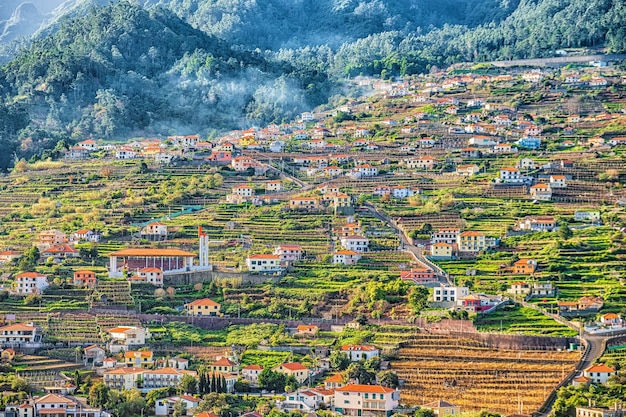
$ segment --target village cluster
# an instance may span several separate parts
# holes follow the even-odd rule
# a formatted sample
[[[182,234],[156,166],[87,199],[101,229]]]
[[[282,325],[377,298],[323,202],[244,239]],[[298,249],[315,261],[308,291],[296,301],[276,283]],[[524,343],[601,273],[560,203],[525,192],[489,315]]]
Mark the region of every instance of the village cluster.
[[[607,225],[605,213],[626,204],[626,192],[619,184],[624,172],[618,158],[626,147],[626,138],[602,129],[626,122],[625,108],[589,108],[574,100],[563,104],[552,119],[541,105],[527,104],[524,111],[497,95],[480,94],[476,91],[520,88],[527,92],[603,91],[626,84],[626,76],[607,67],[591,68],[500,72],[496,74],[435,74],[398,81],[360,79],[354,82],[373,96],[347,100],[335,109],[303,113],[295,122],[237,131],[209,141],[197,135],[132,140],[122,144],[87,139],[70,148],[63,156],[69,165],[100,159],[111,165],[144,163],[148,171],[170,168],[219,172],[234,179],[220,190],[217,204],[240,209],[280,207],[280,212],[305,217],[322,214],[332,219],[323,232],[328,242],[322,253],[314,253],[305,239],[253,246],[255,236],[214,243],[215,230],[193,222],[193,239],[179,237],[181,226],[171,227],[172,215],[124,226],[130,236],[109,236],[105,224],[92,228],[52,228],[33,231],[32,245],[8,247],[0,255],[0,263],[8,272],[1,277],[0,288],[15,297],[44,297],[56,281],[90,292],[90,309],[120,306],[142,284],[164,292],[180,283],[221,274],[257,282],[279,280],[300,266],[324,264],[341,274],[361,267],[372,254],[392,255],[403,261],[390,260],[388,273],[414,286],[428,287],[428,308],[453,314],[488,315],[520,302],[561,321],[583,316],[579,331],[600,335],[626,330],[620,311],[599,295],[560,296],[558,274],[537,257],[518,256],[493,267],[502,278],[496,291],[477,290],[469,280],[477,276],[471,264],[484,254],[515,253],[515,247],[502,244],[506,238],[523,239],[538,233],[556,237]],[[80,363],[110,390],[139,390],[143,395],[160,388],[179,388],[183,379],[213,378],[212,392],[236,393],[239,381],[262,393],[258,377],[268,369],[295,381],[295,388],[274,402],[277,410],[307,413],[326,409],[348,416],[388,416],[419,405],[442,417],[467,411],[448,397],[429,402],[404,399],[403,387],[374,380],[368,384],[332,370],[329,348],[315,347],[316,366],[289,361],[270,367],[254,364],[242,365],[234,351],[215,356],[201,375],[195,358],[158,356],[150,349],[154,336],[140,319],[132,325],[121,317],[98,325],[103,344],[83,344]],[[76,397],[71,380],[61,378],[50,385],[40,381],[38,387],[47,394],[5,406],[4,417],[72,416],[105,417],[111,414]],[[458,214],[442,213],[455,193],[477,198],[522,201],[538,214],[520,216],[490,231],[472,226]],[[1,359],[9,364],[46,346],[54,331],[30,320],[35,312],[6,312],[0,334]],[[181,319],[228,320],[219,301],[199,297],[176,306]],[[187,391],[157,399],[154,407],[156,416],[172,416],[181,401],[188,416],[215,417],[211,412],[194,413],[202,398]],[[392,370],[382,345],[350,344],[337,347],[352,363],[381,359],[381,369]],[[573,385],[605,384],[619,371],[599,362],[574,375]],[[623,417],[622,409],[576,408],[576,417]],[[312,318],[288,330],[294,337],[315,338],[320,330]],[[234,252],[243,254],[243,262],[235,268],[220,267],[220,260]],[[17,264],[37,247],[37,258],[29,270],[14,271]],[[430,204],[437,208],[416,220],[410,211]],[[444,270],[456,261],[468,265],[463,274]],[[52,272],[54,266],[67,266],[74,275],[68,277]],[[91,259],[84,250],[114,246]],[[539,210],[547,204],[560,205],[554,215]],[[234,220],[221,225],[224,230],[236,228]],[[179,216],[194,216],[194,209]],[[256,411],[243,416],[261,417]],[[221,259],[213,251],[219,245]],[[345,326],[360,326],[353,320]],[[404,110],[397,118],[395,108]]]

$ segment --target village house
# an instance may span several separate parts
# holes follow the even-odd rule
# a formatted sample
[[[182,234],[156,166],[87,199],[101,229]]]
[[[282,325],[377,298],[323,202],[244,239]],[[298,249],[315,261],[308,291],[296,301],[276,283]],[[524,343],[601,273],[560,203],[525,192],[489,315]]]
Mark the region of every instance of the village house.
[[[197,398],[187,394],[182,394],[184,395],[170,397],[156,400],[154,405],[155,407],[155,416],[173,416],[175,410],[176,404],[180,402],[184,403],[185,408],[187,416],[193,416],[193,411],[199,404],[201,400],[200,398]]]
[[[360,223],[349,222],[339,227],[333,228],[333,232],[338,238],[350,236],[355,235],[361,235],[363,231]]]
[[[126,351],[124,354],[124,362],[126,366],[140,368],[148,369],[153,367],[155,363],[152,351]]]
[[[2,346],[28,344],[33,344],[41,342],[42,339],[41,330],[32,324],[16,323],[1,327],[0,328],[0,347]]]
[[[52,246],[42,251],[41,254],[43,258],[53,258],[55,262],[59,262],[64,259],[71,258],[76,258],[80,256],[79,251],[72,246],[64,244],[65,245],[60,245]]]
[[[540,148],[542,142],[540,138],[532,137],[528,136],[520,139],[516,142],[521,147],[533,150],[536,150]]]
[[[264,369],[261,365],[252,364],[245,367],[241,370],[241,375],[243,379],[249,382],[251,386],[255,387],[258,386],[258,378],[260,374]]]
[[[355,265],[361,258],[360,253],[350,250],[341,250],[333,253],[333,259],[332,263],[335,265],[341,264],[344,265]]]
[[[481,313],[491,309],[500,301],[494,297],[490,297],[484,294],[469,294],[468,296],[462,297],[457,300],[457,304],[461,309],[469,312],[470,313]]]
[[[510,167],[500,168],[499,178],[501,183],[510,184],[523,184],[525,181],[525,177],[522,176],[519,169]]]
[[[0,265],[11,262],[12,261],[21,257],[22,253],[18,251],[8,250],[6,251],[0,252]]]
[[[557,226],[556,221],[554,217],[544,216],[531,216],[523,219],[519,221],[518,226],[519,230],[526,230],[534,232],[549,232],[557,230]]]
[[[434,168],[438,160],[430,156],[424,156],[419,158],[410,158],[403,160],[407,168],[412,169],[428,170]]]
[[[200,316],[217,317],[222,315],[220,312],[221,306],[220,304],[208,298],[202,298],[204,299],[199,299],[186,304],[185,307],[186,314],[192,316]]]
[[[136,270],[148,267],[156,267],[161,269],[166,274],[169,272],[175,272],[190,271],[194,268],[193,261],[196,256],[196,254],[178,249],[170,248],[161,249],[145,248],[129,248],[116,251],[108,254],[109,260],[109,277],[114,278],[119,278],[123,277],[123,270]]]
[[[46,275],[35,272],[25,272],[19,274],[15,276],[15,285],[14,289],[16,294],[20,295],[41,294],[49,285],[49,283]]]
[[[141,370],[141,374],[143,375],[143,382],[141,390],[143,392],[148,392],[154,389],[169,387],[175,387],[179,386],[180,380],[186,375],[190,375],[197,378],[197,373],[194,371],[170,368],[158,368],[160,369],[148,370]],[[138,369],[136,368],[125,368],[128,369]]]
[[[601,219],[600,212],[598,211],[575,211],[574,216],[574,221],[585,222],[600,223]]]
[[[275,181],[269,181],[265,184],[266,186],[265,187],[266,191],[271,192],[279,192],[283,191],[283,182],[278,180],[273,180]]]
[[[295,328],[295,333],[296,335],[305,336],[314,336],[318,334],[319,330],[320,330],[318,326],[314,325],[298,325],[296,329]]]
[[[550,185],[540,183],[534,185],[529,188],[530,195],[533,199],[541,201],[549,201],[552,197],[552,190]]]
[[[287,376],[294,376],[298,384],[302,384],[306,382],[309,376],[310,370],[305,366],[300,363],[293,362],[291,363],[284,363],[276,366],[272,368],[273,371],[281,373]]]
[[[166,240],[168,236],[168,229],[166,224],[154,221],[156,222],[151,222],[141,229],[140,234],[141,239],[145,239],[157,241]]]
[[[335,411],[341,415],[348,416],[366,416],[389,417],[393,414],[393,409],[398,406],[400,398],[400,390],[396,389],[388,388],[378,385],[349,384],[342,387],[335,389]]]
[[[593,383],[603,384],[609,381],[607,380],[617,372],[614,369],[603,364],[597,364],[591,366],[587,368],[583,371],[583,376],[591,379]]]
[[[246,263],[248,271],[253,272],[276,272],[284,270],[281,266],[280,256],[273,254],[254,254],[256,255],[251,255],[246,258]]]
[[[475,164],[467,164],[463,165],[458,165],[456,168],[456,173],[457,175],[469,177],[479,173],[480,172],[480,168]]]
[[[513,263],[513,273],[517,275],[530,275],[534,273],[537,267],[537,263],[536,260],[523,258]]]
[[[369,164],[362,164],[352,169],[348,175],[355,178],[373,177],[378,175],[378,168],[373,166]]]
[[[551,175],[549,180],[551,188],[566,188],[567,186],[566,181],[566,177],[563,175]]]
[[[279,245],[274,248],[274,255],[278,255],[280,258],[280,262],[289,262],[298,261],[302,260],[303,253],[301,245]]]
[[[619,314],[613,313],[607,313],[603,315],[602,315],[600,319],[600,323],[605,326],[610,326],[621,327],[623,322]]]
[[[94,417],[102,417],[104,414],[100,408],[91,407],[71,397],[54,393],[50,393],[41,397],[36,397],[23,403],[18,406],[11,406],[7,405],[5,413],[10,412],[7,416],[24,417],[55,417],[59,416],[68,417],[81,417],[85,416]]]
[[[100,234],[92,230],[88,229],[81,229],[71,234],[70,240],[74,242],[78,241],[99,242],[101,238]]]
[[[136,274],[130,278],[132,282],[139,283],[148,283],[157,286],[162,287],[164,283],[164,276],[163,272],[160,268],[152,267],[148,267],[137,270]]]
[[[124,327],[120,326],[107,330],[110,340],[107,348],[113,353],[124,351],[132,350],[133,347],[145,345],[146,341],[150,336],[149,332],[145,328],[133,326]]]
[[[476,148],[470,147],[468,147],[461,150],[461,154],[462,158],[466,158],[471,159],[480,158],[482,155],[482,151]]]
[[[215,165],[229,165],[232,163],[233,157],[232,153],[230,151],[218,150],[213,150],[211,154],[205,158],[206,161],[211,163]]]
[[[459,299],[465,297],[469,295],[469,288],[460,286],[441,285],[433,288],[433,294],[432,298],[433,302],[444,302],[442,303],[451,302],[456,303]]]
[[[125,160],[135,159],[138,155],[137,151],[136,151],[130,147],[127,146],[123,146],[119,148],[116,151],[115,155],[116,159]]]
[[[16,355],[16,353],[14,349],[9,348],[7,349],[0,349],[0,361],[5,362],[10,362],[14,360]]]
[[[322,406],[327,408],[327,409],[331,407],[334,399],[334,391],[318,388],[304,388],[292,393],[288,393],[284,400],[277,402],[277,408],[286,412],[293,410],[297,410],[300,412],[313,412]]]
[[[529,158],[522,158],[516,163],[515,168],[523,170],[531,170],[536,168],[536,165],[533,159]]]
[[[95,272],[88,270],[79,270],[74,272],[73,279],[73,284],[80,288],[95,288],[97,281]]]
[[[481,232],[470,231],[466,231],[461,233],[457,236],[457,246],[459,252],[471,252],[473,253],[482,251],[487,249],[487,241],[485,235]]]
[[[400,277],[402,280],[415,282],[413,283],[417,284],[425,284],[435,282],[437,281],[435,276],[434,271],[428,268],[411,268],[410,271],[404,271],[400,273]]]
[[[430,245],[430,257],[435,260],[441,260],[452,259],[454,246],[447,243],[440,242]]]
[[[239,369],[239,365],[235,362],[226,357],[219,357],[216,361],[212,362],[208,367],[211,372],[228,373],[237,373]]]
[[[106,356],[106,351],[103,347],[96,345],[91,345],[84,348],[83,351],[83,359],[86,365],[90,364],[94,366],[102,364]]]
[[[430,242],[433,244],[440,243],[444,243],[452,245],[457,243],[457,240],[460,233],[460,229],[456,228],[441,228],[436,231],[431,233],[431,238]]]
[[[369,360],[380,355],[379,349],[374,346],[370,345],[341,345],[341,352],[345,353],[352,362],[357,362],[363,360]]]
[[[293,197],[289,202],[289,208],[292,210],[319,210],[319,199],[314,197]]]
[[[493,147],[493,153],[496,154],[504,154],[517,153],[518,149],[509,144],[498,144]]]
[[[169,367],[177,369],[188,369],[189,367],[189,360],[184,358],[178,357],[173,357],[175,358],[171,358],[167,359],[165,363],[165,367]]]
[[[48,248],[53,246],[62,245],[68,243],[68,239],[66,234],[59,230],[55,229],[41,231],[38,236],[38,243],[37,245],[40,250],[44,250]]]
[[[341,387],[345,385],[343,375],[340,373],[336,373],[324,379],[324,388],[327,389],[335,389]]]
[[[369,249],[369,239],[366,237],[358,235],[349,236],[341,237],[340,240],[341,245],[344,249],[360,253],[367,252]]]
[[[449,402],[442,400],[438,400],[422,405],[421,408],[432,410],[434,415],[437,417],[453,416],[459,414],[461,411],[461,407],[453,404]]]
[[[622,408],[620,403],[616,402],[612,408],[588,407],[576,407],[576,413],[575,417],[624,417],[625,413]],[[580,380],[579,384],[583,384],[588,385],[591,381],[588,377],[580,376],[573,381]]]

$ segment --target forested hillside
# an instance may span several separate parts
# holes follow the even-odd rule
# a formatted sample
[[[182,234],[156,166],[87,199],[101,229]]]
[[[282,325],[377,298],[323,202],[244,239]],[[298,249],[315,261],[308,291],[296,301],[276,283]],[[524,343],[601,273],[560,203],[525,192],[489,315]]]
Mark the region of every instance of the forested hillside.
[[[32,43],[29,48],[4,67],[0,75],[0,91],[3,96],[13,97],[27,108],[33,121],[31,128],[22,132],[22,137],[31,137],[33,152],[53,131],[77,140],[90,135],[108,138],[123,134],[186,133],[241,126],[255,121],[246,122],[245,117],[276,118],[293,116],[296,111],[316,105],[328,97],[326,75],[311,72],[308,68],[296,69],[288,64],[269,61],[257,53],[235,51],[222,41],[193,28],[167,10],[159,8],[147,10],[126,1],[89,12],[85,17],[66,20],[54,34]]]
[[[211,132],[288,119],[341,93],[340,81],[344,76],[375,75],[384,77],[420,73],[456,62],[522,58],[552,55],[556,49],[567,47],[605,47],[617,53],[626,49],[626,0],[443,0],[435,2],[424,0],[226,0],[121,0],[68,0],[55,10],[67,16],[41,30],[34,40],[11,44],[13,48],[21,45],[25,48],[0,70],[0,92],[6,104],[23,108],[29,125],[18,133],[23,145],[17,150],[27,157],[64,139],[68,142],[90,136],[109,138],[138,135]],[[10,11],[35,12],[31,6],[12,0],[0,6],[0,17],[6,19]],[[37,0],[35,6],[42,7],[42,0]]]

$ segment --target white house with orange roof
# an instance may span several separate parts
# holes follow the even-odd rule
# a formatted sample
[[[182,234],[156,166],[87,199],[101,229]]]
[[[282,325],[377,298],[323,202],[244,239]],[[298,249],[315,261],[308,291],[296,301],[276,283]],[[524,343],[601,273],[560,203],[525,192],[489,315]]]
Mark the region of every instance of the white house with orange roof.
[[[120,326],[107,330],[110,340],[108,346],[109,351],[113,353],[124,351],[132,350],[132,347],[145,345],[146,339],[150,337],[149,333],[146,328],[135,326]]]
[[[164,277],[163,270],[159,268],[155,267],[145,267],[137,270],[136,275],[130,278],[132,282],[146,283],[151,284],[155,286],[163,286],[164,282]]]
[[[83,357],[85,365],[90,364],[97,365],[102,364],[106,356],[106,351],[103,347],[96,345],[91,345],[84,348],[83,351]]]
[[[518,222],[518,228],[521,230],[527,230],[535,232],[549,232],[554,231],[558,229],[556,219],[551,216],[530,216],[523,219]]]
[[[279,372],[288,376],[294,376],[298,384],[302,384],[307,381],[310,371],[307,367],[297,362],[290,363],[284,363],[276,366],[271,369],[275,372]]]
[[[340,264],[343,265],[356,265],[361,258],[361,254],[352,250],[340,250],[333,253],[333,264],[336,265]]]
[[[252,364],[245,367],[241,370],[241,375],[243,379],[247,381],[253,386],[258,386],[258,378],[260,374],[264,368],[261,366],[256,364]]]
[[[4,251],[0,252],[0,265],[6,263],[10,262],[21,257],[22,256],[22,252],[11,250],[6,250],[8,251]]]
[[[542,183],[539,183],[534,185],[529,188],[530,195],[533,199],[541,201],[549,201],[552,197],[552,189],[550,185]]]
[[[15,276],[15,293],[22,295],[37,294],[41,294],[49,285],[47,275],[34,272],[25,272],[19,274]]]
[[[57,416],[70,417],[79,417],[84,416],[97,417],[101,417],[101,410],[98,408],[88,406],[70,397],[51,393],[41,397],[38,397],[33,400],[34,410],[33,410],[35,414],[31,417],[42,417],[46,416],[53,417]],[[23,413],[18,415],[22,417]]]
[[[96,142],[92,139],[88,139],[78,143],[77,146],[88,151],[97,151],[99,148]]]
[[[551,188],[566,188],[567,186],[567,182],[566,184],[567,178],[563,175],[551,175],[549,180]]]
[[[369,251],[369,240],[367,237],[359,235],[352,235],[350,236],[345,236],[340,238],[341,246],[345,249],[356,252],[361,253]]]
[[[58,245],[52,246],[42,251],[41,254],[43,258],[47,258],[51,257],[58,262],[64,259],[71,258],[76,258],[80,256],[79,251],[70,245],[64,244],[62,245]]]
[[[352,169],[348,175],[355,178],[373,177],[378,175],[378,168],[369,164],[363,164],[359,165]]]
[[[0,327],[0,346],[3,346],[19,344],[32,344],[41,342],[41,338],[42,338],[40,330],[32,324],[19,323],[15,323],[7,326]]]
[[[273,272],[282,271],[281,261],[279,255],[271,254],[254,254],[256,255],[251,255],[246,258],[246,263],[248,271],[253,272]]]
[[[345,385],[344,378],[344,376],[340,373],[336,373],[324,379],[324,388],[327,389],[335,389],[341,387]]]
[[[320,330],[318,326],[314,325],[298,325],[295,330],[295,334],[299,335],[310,336],[316,336],[319,331]]]
[[[143,386],[141,389],[142,392],[148,392],[154,389],[170,387],[176,387],[179,385],[180,381],[186,374],[197,378],[197,372],[188,370],[169,368],[158,368],[160,369],[148,370],[143,370]]]
[[[286,395],[284,400],[276,402],[277,408],[286,412],[292,410],[296,410],[301,413],[313,412],[322,407],[326,409],[331,409],[334,401],[334,391],[321,388],[304,388],[295,392],[289,393]]]
[[[208,298],[202,298],[204,299],[199,299],[186,304],[185,309],[187,315],[196,316],[203,316],[216,317],[222,315],[220,311],[221,307],[220,303],[218,303]]]
[[[593,383],[598,383],[603,384],[609,381],[607,380],[616,373],[615,369],[614,369],[603,364],[596,364],[586,368],[583,372],[583,376],[591,379]]]
[[[286,244],[282,245],[279,245],[274,248],[273,254],[279,256],[281,262],[288,262],[299,261],[302,259],[303,253],[301,245],[289,244],[291,245]]]
[[[194,266],[193,261],[196,255],[193,253],[173,248],[129,248],[116,251],[108,254],[109,260],[109,277],[114,278],[122,278],[124,269],[131,271],[148,267],[157,267],[164,271],[164,275],[181,272],[187,272],[196,269],[211,268],[206,259],[207,265],[203,265],[203,257],[200,256],[200,266]],[[200,252],[202,256],[204,246],[209,246],[200,239]]]
[[[607,313],[603,315],[602,315],[600,319],[600,321],[603,325],[608,326],[616,326],[621,327],[623,322],[619,314],[613,313]]]
[[[278,180],[274,180],[272,181],[268,181],[265,185],[265,187],[266,191],[273,192],[278,192],[283,191],[284,187],[282,181]]]
[[[499,176],[500,182],[511,184],[522,184],[525,182],[525,178],[521,174],[519,169],[511,167],[505,167],[500,169]]]
[[[319,210],[319,198],[313,197],[293,197],[289,202],[289,208],[292,210]]]
[[[341,345],[341,351],[347,355],[351,361],[356,362],[363,360],[368,360],[373,358],[379,356],[380,352],[379,349],[374,346],[370,345]]]
[[[88,270],[79,270],[74,272],[73,277],[73,284],[80,288],[95,288],[97,281],[95,272]]]
[[[82,241],[95,242],[99,242],[101,238],[100,234],[92,230],[88,229],[80,229],[73,233],[70,238],[71,241]]]
[[[399,405],[400,395],[400,390],[385,387],[378,385],[349,384],[342,387],[335,389],[335,410],[338,414],[346,416],[368,416],[389,417],[393,414],[393,410]]]
[[[168,236],[168,230],[167,225],[157,221],[155,221],[148,224],[141,229],[140,236],[143,239],[154,240],[158,241],[161,240],[166,240]]]
[[[404,160],[406,167],[410,169],[416,169],[427,170],[432,169],[437,165],[437,160],[433,157],[429,155],[417,158],[409,158]]]
[[[200,398],[194,397],[188,394],[181,394],[183,395],[159,399],[156,400],[154,405],[155,407],[155,416],[161,417],[170,416],[174,415],[176,404],[181,402],[184,404],[187,416],[192,416],[195,409],[199,404],[201,400]]]
[[[441,228],[431,233],[431,243],[434,244],[439,243],[456,244],[458,237],[461,232],[459,228],[446,227],[448,228]]]
[[[461,176],[465,176],[468,177],[479,173],[480,172],[480,168],[475,164],[465,164],[463,165],[458,165],[456,168],[456,174]]]

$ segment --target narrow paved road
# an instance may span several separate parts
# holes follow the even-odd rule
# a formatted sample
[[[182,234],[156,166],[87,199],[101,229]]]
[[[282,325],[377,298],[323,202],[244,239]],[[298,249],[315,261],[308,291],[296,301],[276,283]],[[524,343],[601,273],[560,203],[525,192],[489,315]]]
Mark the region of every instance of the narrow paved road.
[[[368,202],[364,202],[364,207],[368,209],[374,216],[396,231],[401,242],[403,250],[411,253],[416,260],[416,261],[433,270],[439,281],[445,284],[452,285],[449,279],[448,274],[435,264],[430,261],[424,254],[424,249],[413,245],[412,241],[406,235],[389,216]]]

